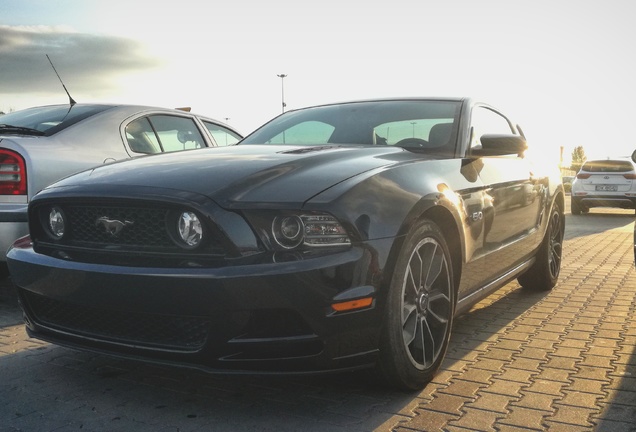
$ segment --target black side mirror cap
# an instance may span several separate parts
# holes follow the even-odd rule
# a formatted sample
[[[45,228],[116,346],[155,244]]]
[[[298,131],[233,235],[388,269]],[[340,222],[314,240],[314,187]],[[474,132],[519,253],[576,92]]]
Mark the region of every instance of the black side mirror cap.
[[[513,154],[522,155],[528,148],[527,143],[524,137],[519,135],[505,134],[486,134],[481,136],[480,140],[482,147],[481,149],[472,149],[472,154],[476,156],[488,156],[509,155]]]

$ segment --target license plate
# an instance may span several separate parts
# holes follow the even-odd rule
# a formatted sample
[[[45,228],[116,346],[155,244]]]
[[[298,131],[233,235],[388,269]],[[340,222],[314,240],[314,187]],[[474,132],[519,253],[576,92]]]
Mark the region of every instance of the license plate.
[[[615,185],[597,185],[596,187],[596,191],[617,191],[617,186]]]

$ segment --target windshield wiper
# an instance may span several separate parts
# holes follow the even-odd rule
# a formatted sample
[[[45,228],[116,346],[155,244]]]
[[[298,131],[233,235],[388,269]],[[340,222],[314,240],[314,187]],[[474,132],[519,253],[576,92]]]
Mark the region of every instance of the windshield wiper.
[[[26,127],[16,126],[5,124],[0,124],[0,133],[13,133],[38,136],[43,136],[45,132],[35,129]]]

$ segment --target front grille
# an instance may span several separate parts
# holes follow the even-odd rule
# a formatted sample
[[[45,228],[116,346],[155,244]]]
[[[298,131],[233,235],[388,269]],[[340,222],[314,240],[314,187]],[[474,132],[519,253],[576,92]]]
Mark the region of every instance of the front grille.
[[[217,260],[225,258],[229,251],[220,230],[208,219],[198,216],[204,223],[204,241],[198,248],[188,249],[180,240],[177,233],[179,217],[183,211],[193,211],[186,207],[167,205],[163,203],[150,203],[142,205],[133,201],[79,203],[75,201],[56,205],[66,221],[64,236],[58,240],[50,233],[49,218],[52,205],[38,205],[31,213],[31,237],[38,252],[68,259],[89,262],[105,262],[118,265],[148,265],[147,259],[158,259],[169,260],[155,265],[181,266],[183,260],[188,261],[182,265],[191,266],[193,260]]]
[[[207,338],[210,326],[210,321],[198,317],[165,315],[116,311],[97,308],[63,302],[41,296],[27,291],[23,291],[24,298],[36,322],[50,328],[78,335],[132,345],[186,351],[196,351],[202,348]]]
[[[167,209],[157,208],[113,207],[91,206],[68,206],[65,210],[72,228],[70,240],[77,244],[90,244],[135,246],[152,247],[175,247],[168,234],[165,226],[168,213]],[[125,228],[116,236],[108,232],[96,222],[101,218],[119,221],[126,224]]]

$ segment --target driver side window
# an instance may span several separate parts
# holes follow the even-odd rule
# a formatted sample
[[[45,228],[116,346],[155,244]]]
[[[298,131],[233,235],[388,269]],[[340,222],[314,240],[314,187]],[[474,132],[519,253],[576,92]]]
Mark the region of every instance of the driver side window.
[[[485,107],[477,107],[473,110],[471,122],[471,149],[478,149],[482,148],[480,139],[483,134],[511,134],[513,131],[509,122],[505,117],[493,110]]]

